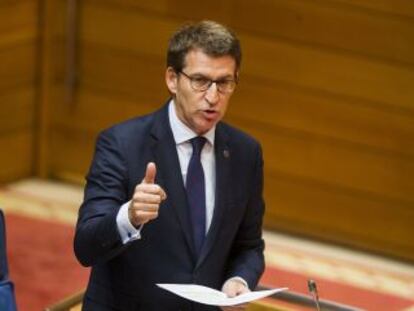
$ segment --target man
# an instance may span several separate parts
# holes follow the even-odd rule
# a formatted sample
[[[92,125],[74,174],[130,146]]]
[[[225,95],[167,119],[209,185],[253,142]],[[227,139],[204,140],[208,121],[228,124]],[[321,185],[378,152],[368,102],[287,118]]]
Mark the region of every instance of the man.
[[[261,236],[264,207],[262,196],[263,164],[260,146],[254,139],[222,122],[230,98],[238,82],[241,57],[239,41],[228,29],[214,22],[205,21],[187,25],[174,34],[169,44],[165,79],[171,98],[164,107],[152,114],[127,121],[102,132],[98,138],[94,159],[88,175],[84,201],[80,209],[74,244],[76,256],[84,266],[93,266],[82,310],[175,310],[218,310],[218,308],[190,302],[157,287],[156,283],[193,283],[220,289],[230,296],[235,296],[255,288],[264,268],[263,250],[265,246]],[[223,310],[244,309],[244,305]]]

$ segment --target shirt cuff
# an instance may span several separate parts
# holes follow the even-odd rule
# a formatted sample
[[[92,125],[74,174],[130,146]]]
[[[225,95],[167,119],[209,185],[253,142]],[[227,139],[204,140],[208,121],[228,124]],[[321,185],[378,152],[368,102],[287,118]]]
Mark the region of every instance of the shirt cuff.
[[[116,220],[118,229],[123,244],[127,244],[127,243],[141,238],[141,231],[143,226],[140,226],[139,229],[135,228],[131,223],[129,219],[128,212],[129,206],[131,201],[128,201],[122,205],[117,215],[117,216]]]

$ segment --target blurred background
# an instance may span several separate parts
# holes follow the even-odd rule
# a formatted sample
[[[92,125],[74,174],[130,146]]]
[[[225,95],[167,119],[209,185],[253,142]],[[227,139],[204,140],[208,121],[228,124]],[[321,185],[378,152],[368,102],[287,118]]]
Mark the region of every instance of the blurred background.
[[[117,122],[155,110],[168,99],[164,78],[166,50],[169,36],[183,22],[210,18],[233,28],[241,40],[243,52],[240,83],[232,99],[226,120],[255,136],[263,144],[265,163],[265,197],[267,205],[265,224],[268,231],[319,241],[389,258],[410,265],[414,262],[414,4],[411,0],[229,0],[219,1],[160,0],[148,1],[121,0],[0,0],[0,178],[4,194],[14,183],[34,177],[41,181],[56,181],[73,187],[82,185],[92,157],[96,137],[99,131]]]

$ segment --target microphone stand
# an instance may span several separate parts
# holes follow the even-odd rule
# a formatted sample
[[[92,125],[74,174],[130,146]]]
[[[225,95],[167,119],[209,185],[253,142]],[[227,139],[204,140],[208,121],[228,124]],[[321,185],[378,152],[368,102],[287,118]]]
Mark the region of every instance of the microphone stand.
[[[317,289],[316,282],[315,281],[310,279],[309,281],[308,279],[308,288],[311,295],[315,303],[316,307],[318,311],[321,311],[319,303],[319,297]]]

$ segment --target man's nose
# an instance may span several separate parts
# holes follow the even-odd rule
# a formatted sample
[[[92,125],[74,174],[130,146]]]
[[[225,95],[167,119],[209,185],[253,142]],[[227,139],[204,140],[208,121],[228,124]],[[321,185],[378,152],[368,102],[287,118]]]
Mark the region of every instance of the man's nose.
[[[206,99],[209,103],[210,104],[214,105],[215,104],[219,101],[219,91],[218,91],[216,82],[213,82],[210,86],[206,91],[206,96],[205,94]]]

